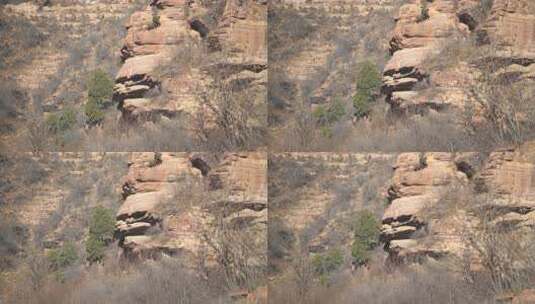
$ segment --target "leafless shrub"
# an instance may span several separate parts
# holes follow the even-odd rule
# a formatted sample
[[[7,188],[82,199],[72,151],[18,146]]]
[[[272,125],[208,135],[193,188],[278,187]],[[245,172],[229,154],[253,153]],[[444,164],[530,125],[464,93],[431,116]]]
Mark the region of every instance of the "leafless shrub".
[[[310,287],[305,301],[297,292],[296,283],[289,280],[282,280],[274,281],[270,287],[269,303],[307,303],[311,304],[320,303],[375,303],[379,304],[400,303],[422,304],[433,303],[447,304],[456,303],[495,303],[490,295],[483,289],[468,284],[454,273],[444,268],[426,264],[415,268],[399,269],[390,273],[382,269],[360,269],[355,274],[340,273],[334,283],[329,285],[314,284]]]
[[[499,144],[506,144],[508,143],[519,144],[532,137],[535,129],[534,121],[535,115],[535,108],[531,103],[526,101],[533,99],[535,92],[530,81],[519,81],[516,74],[509,74],[503,70],[494,68],[500,64],[490,59],[487,66],[483,67],[482,72],[477,84],[472,91],[473,95],[476,99],[478,105],[481,107],[484,120],[484,128],[490,128],[493,141]],[[471,125],[477,132],[478,126]]]
[[[208,246],[215,254],[216,260],[223,274],[223,278],[227,289],[240,288],[246,288],[250,291],[259,285],[264,279],[267,263],[267,255],[265,243],[267,240],[260,235],[254,233],[254,228],[247,228],[251,231],[244,230],[239,227],[233,227],[222,215],[218,215],[212,229],[203,234],[204,240]]]
[[[465,252],[464,269],[465,278],[470,282],[475,282],[482,278],[488,280],[494,293],[498,295],[508,291],[516,291],[532,286],[535,279],[535,259],[532,254],[535,244],[532,234],[522,228],[497,222],[500,215],[504,215],[506,211],[493,204],[492,198],[485,197],[475,199],[472,210],[478,222],[477,226],[473,229],[467,230],[464,238],[467,244]]]
[[[217,78],[212,86],[202,93],[200,97],[200,103],[203,110],[198,111],[195,121],[195,132],[198,139],[202,143],[210,150],[250,150],[261,145],[264,139],[265,131],[264,127],[265,123],[265,118],[262,112],[262,106],[255,101],[256,97],[253,91],[240,85],[240,79],[236,77],[232,76],[226,79]]]
[[[17,258],[23,249],[26,240],[28,236],[27,228],[22,225],[15,219],[10,219],[6,218],[4,221],[0,222],[0,272],[5,270],[12,269],[16,264]]]
[[[295,276],[295,280],[297,289],[296,290],[298,295],[300,299],[302,299],[300,303],[306,303],[307,301],[309,292],[312,287],[314,278],[314,269],[311,262],[308,252],[299,252],[295,257],[291,265],[294,271]]]
[[[49,267],[48,262],[45,256],[37,251],[38,250],[34,248],[30,250],[26,261],[28,268],[29,276],[29,280],[34,291],[35,290],[39,290],[44,284],[44,280],[49,273]]]

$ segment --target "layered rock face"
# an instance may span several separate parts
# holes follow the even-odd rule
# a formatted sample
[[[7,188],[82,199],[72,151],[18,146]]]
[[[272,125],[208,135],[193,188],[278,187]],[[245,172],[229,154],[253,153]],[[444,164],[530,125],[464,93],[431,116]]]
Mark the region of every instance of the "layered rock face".
[[[122,114],[124,119],[131,119],[141,115],[148,116],[155,112],[161,113],[170,116],[174,116],[178,110],[178,106],[193,106],[192,97],[193,93],[189,91],[183,93],[188,97],[181,99],[182,103],[172,103],[165,105],[155,106],[150,99],[144,99],[145,95],[152,89],[159,89],[161,81],[157,76],[157,69],[164,64],[168,64],[174,59],[174,51],[181,46],[185,48],[201,41],[200,33],[192,29],[188,23],[187,9],[195,9],[194,3],[188,1],[154,2],[143,11],[135,12],[126,26],[128,31],[124,46],[121,50],[121,56],[124,61],[123,65],[116,76],[115,99],[119,101]],[[192,77],[188,75],[184,80],[188,80],[189,86],[183,86],[187,88],[191,86]]]
[[[401,7],[396,22],[396,27],[390,42],[392,57],[384,69],[383,90],[394,112],[409,114],[435,113],[449,109],[462,112],[467,106],[475,107],[471,91],[480,72],[476,65],[493,62],[492,71],[502,68],[505,74],[519,78],[532,78],[533,48],[533,25],[535,11],[531,2],[523,0],[503,0],[493,1],[492,7],[484,7],[485,4],[473,0],[457,1],[438,0],[436,1],[414,1]],[[480,51],[479,63],[467,61],[476,59],[467,57],[470,53],[461,49],[455,59],[456,45],[470,40],[475,40],[476,46],[460,46],[460,48],[476,48],[472,53]],[[433,70],[431,60],[440,60],[449,56],[456,62],[447,63],[445,67]],[[490,52],[483,50],[491,46]]]
[[[134,153],[131,159],[129,172],[123,185],[123,195],[125,199],[117,214],[117,237],[127,257],[155,257],[163,253],[171,255],[178,254],[193,256],[201,252],[214,229],[213,226],[222,221],[230,225],[238,226],[254,235],[258,246],[266,246],[267,203],[266,156],[261,153],[225,154],[220,161],[204,154],[170,153]]]
[[[481,227],[481,213],[483,209],[490,213],[490,224],[511,229],[526,229],[526,234],[534,228],[533,196],[535,192],[533,181],[535,158],[535,151],[533,143],[528,143],[517,149],[492,152],[489,156],[482,153],[426,153],[422,154],[414,153],[401,154],[398,158],[388,196],[391,202],[384,214],[382,221],[381,237],[392,260],[397,262],[418,261],[425,257],[437,259],[447,256],[461,257],[468,250],[467,243],[470,233],[477,233]]]
[[[388,193],[390,204],[383,215],[381,233],[381,238],[386,244],[386,248],[392,259],[411,259],[423,256],[439,257],[443,255],[460,249],[460,231],[455,231],[463,226],[456,226],[458,222],[462,220],[463,215],[456,213],[450,213],[450,217],[446,217],[434,219],[432,225],[425,215],[426,211],[440,208],[441,198],[454,189],[466,185],[469,181],[466,173],[459,170],[461,164],[464,158],[471,155],[456,156],[449,153],[406,153],[400,155],[394,168],[395,172]],[[419,232],[427,232],[432,227],[432,243],[414,238]],[[458,232],[458,239],[454,238]]]
[[[499,151],[491,153],[488,160],[480,174],[476,178],[476,190],[483,193],[486,193],[494,198],[493,205],[499,215],[494,221],[496,224],[514,226],[518,228],[533,228],[535,224],[535,206],[534,202],[535,196],[535,185],[534,181],[535,167],[535,143],[530,142],[514,150]]]
[[[134,13],[127,24],[128,34],[121,52],[124,63],[117,75],[114,98],[118,101],[123,121],[154,120],[163,116],[171,118],[181,113],[193,114],[200,110],[200,94],[210,86],[216,77],[228,78],[231,74],[240,80],[245,79],[261,87],[266,84],[267,52],[265,39],[266,21],[266,3],[252,0],[248,1],[229,0],[217,5],[224,5],[222,16],[215,16],[217,24],[211,29],[204,20],[208,14],[216,14],[213,7],[205,7],[201,1],[152,1],[145,10]],[[222,67],[230,67],[229,72],[223,74]]]
[[[497,52],[493,55],[498,63],[505,68],[505,73],[512,76],[528,79],[533,79],[534,72],[535,50],[535,35],[534,31],[535,23],[535,5],[532,1],[526,0],[495,0],[493,4],[491,11],[487,20],[479,32],[478,36],[482,43],[492,43],[496,45]]]
[[[387,100],[391,105],[394,111],[407,112],[417,112],[424,108],[428,109],[439,110],[451,105],[459,106],[463,99],[458,96],[466,77],[458,79],[447,74],[439,74],[436,80],[426,69],[426,60],[430,57],[438,55],[444,45],[453,41],[467,38],[470,33],[474,28],[474,18],[471,14],[479,2],[469,0],[456,2],[443,0],[435,1],[413,1],[402,6],[396,19],[396,26],[390,44],[390,50],[392,57],[384,68],[383,91],[387,96]],[[422,97],[415,89],[416,85],[429,83],[431,77],[434,84],[448,90],[448,94],[441,94],[432,100],[428,97]],[[449,95],[456,98],[444,99]],[[457,71],[456,75],[464,75]],[[456,85],[461,85],[460,89]]]
[[[481,39],[496,42],[503,51],[508,52],[513,59],[518,58],[533,59],[535,56],[535,35],[533,31],[535,24],[535,5],[532,1],[526,0],[495,0],[493,4],[491,12],[486,22],[482,28]]]

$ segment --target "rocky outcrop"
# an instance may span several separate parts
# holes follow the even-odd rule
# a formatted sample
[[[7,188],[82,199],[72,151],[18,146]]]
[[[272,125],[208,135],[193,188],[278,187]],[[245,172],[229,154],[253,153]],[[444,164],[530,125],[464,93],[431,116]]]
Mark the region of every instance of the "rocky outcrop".
[[[459,257],[469,250],[467,240],[471,234],[478,233],[483,215],[487,216],[490,225],[511,229],[526,229],[526,234],[535,227],[535,189],[534,185],[535,151],[534,143],[530,142],[518,148],[493,152],[488,155],[481,153],[402,153],[398,158],[388,195],[390,203],[382,218],[381,238],[392,261],[400,262],[415,261],[430,257],[436,259],[447,256]]]
[[[456,214],[449,218],[439,218],[430,220],[427,215],[430,210],[441,208],[441,198],[457,187],[461,187],[468,183],[468,175],[465,171],[471,165],[459,166],[460,163],[467,164],[465,159],[471,155],[456,156],[449,153],[406,153],[400,155],[394,168],[395,172],[388,193],[390,204],[383,215],[381,233],[381,237],[392,260],[412,260],[427,256],[438,257],[448,254],[458,249],[460,245],[460,239],[451,238],[457,228],[453,223],[452,218],[460,215]],[[433,242],[414,237],[423,232],[433,234]]]
[[[134,13],[127,25],[128,33],[121,51],[121,57],[124,63],[117,75],[114,98],[119,104],[123,121],[132,122],[156,120],[163,116],[170,118],[183,114],[192,115],[202,110],[199,104],[202,91],[210,86],[215,77],[225,78],[232,74],[260,86],[259,90],[265,93],[263,88],[267,79],[267,51],[265,38],[267,5],[261,1],[243,1],[233,0],[225,1],[221,16],[214,15],[215,8],[201,1],[162,0],[154,1],[142,11]],[[217,18],[215,26],[209,27],[205,22],[205,18]]]
[[[478,34],[482,43],[495,43],[503,53],[503,55],[507,56],[512,59],[520,59],[531,60],[535,59],[535,35],[533,31],[535,24],[535,6],[533,2],[528,0],[494,0],[490,14],[486,22]]]
[[[469,107],[479,113],[479,105],[475,104],[472,89],[480,72],[478,68],[485,67],[511,79],[533,79],[534,71],[534,41],[533,30],[535,9],[529,0],[497,0],[487,4],[472,0],[456,1],[437,0],[435,1],[414,1],[401,7],[394,32],[390,44],[391,58],[384,69],[383,90],[394,112],[405,114],[437,113],[449,108],[459,113]],[[432,65],[442,60],[438,68]],[[474,117],[474,122],[480,121],[480,117]]]
[[[438,0],[436,1],[413,1],[402,6],[396,19],[396,26],[390,44],[390,50],[392,57],[386,65],[383,72],[383,91],[387,96],[387,100],[391,105],[393,111],[400,113],[418,113],[425,109],[440,110],[451,104],[458,106],[462,99],[420,97],[415,87],[428,85],[431,72],[426,69],[426,61],[433,56],[437,56],[443,47],[453,41],[465,39],[474,28],[473,8],[479,3],[469,0],[457,2]],[[445,81],[439,81],[435,84],[439,86],[450,88],[454,77],[450,77]]]
[[[517,149],[501,151],[491,153],[487,162],[481,172],[476,178],[475,183],[475,187],[478,192],[486,194],[494,198],[491,202],[491,206],[496,213],[494,220],[494,224],[510,226],[520,228],[531,228],[535,227],[535,183],[535,147],[534,143],[528,143]]]
[[[156,257],[162,254],[182,254],[193,256],[200,254],[201,248],[206,247],[206,238],[213,226],[221,219],[228,223],[255,234],[258,247],[266,240],[265,236],[267,221],[267,201],[266,156],[260,153],[224,154],[220,160],[206,154],[170,153],[132,153],[129,170],[122,187],[124,201],[117,213],[116,235],[127,257]]]
[[[165,114],[173,117],[179,110],[179,104],[173,103],[163,104],[157,104],[149,98],[143,99],[150,91],[159,91],[163,81],[159,76],[159,69],[172,61],[178,48],[186,48],[199,43],[201,39],[200,34],[189,26],[187,12],[189,10],[199,10],[197,3],[190,1],[154,1],[142,11],[134,12],[126,26],[128,31],[121,52],[121,57],[125,62],[116,76],[116,85],[114,89],[114,99],[119,102],[123,120],[134,121],[140,118],[152,119],[154,114]]]

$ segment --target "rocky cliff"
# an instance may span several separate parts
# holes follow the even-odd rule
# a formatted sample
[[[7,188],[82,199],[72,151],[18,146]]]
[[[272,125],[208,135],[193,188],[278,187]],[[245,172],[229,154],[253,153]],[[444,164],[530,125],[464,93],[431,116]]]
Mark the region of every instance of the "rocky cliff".
[[[121,58],[125,61],[116,77],[115,100],[119,102],[123,121],[156,120],[162,117],[173,118],[183,113],[191,119],[194,114],[202,111],[201,96],[217,80],[222,80],[250,83],[259,106],[264,102],[267,62],[267,55],[265,31],[267,26],[266,15],[266,3],[262,1],[238,1],[230,0],[207,5],[199,1],[154,1],[143,10],[134,13],[126,26],[128,33],[121,51]],[[215,19],[210,25],[208,17]]]
[[[528,143],[516,149],[493,152],[489,155],[481,153],[463,153],[459,154],[445,153],[409,153],[400,155],[394,168],[395,172],[388,193],[389,204],[383,216],[382,237],[391,258],[398,261],[420,261],[427,256],[436,259],[454,256],[459,258],[471,250],[470,240],[489,224],[493,227],[507,227],[512,230],[529,231],[533,228],[533,207],[531,202],[533,194],[533,143]]]
[[[497,72],[503,76],[511,76],[515,79],[529,79],[533,52],[533,35],[531,31],[533,24],[533,7],[529,1],[518,1],[502,0],[490,2],[480,1],[437,1],[411,1],[400,8],[396,21],[396,26],[390,41],[390,51],[392,57],[384,68],[383,91],[394,112],[415,114],[444,112],[450,110],[457,111],[457,121],[462,120],[460,113],[468,107],[477,108],[473,91],[478,82],[480,73],[489,73],[480,69],[485,66],[484,62],[492,62],[491,73]],[[442,64],[437,66],[435,62],[441,60]]]
[[[117,213],[117,236],[126,256],[133,257],[156,257],[163,253],[170,255],[182,254],[186,256],[199,256],[202,250],[208,250],[209,256],[213,258],[214,234],[224,225],[252,234],[257,250],[266,249],[267,200],[266,159],[263,153],[226,154],[217,159],[206,154],[166,153],[134,153],[131,157],[128,174],[122,186],[124,201]]]

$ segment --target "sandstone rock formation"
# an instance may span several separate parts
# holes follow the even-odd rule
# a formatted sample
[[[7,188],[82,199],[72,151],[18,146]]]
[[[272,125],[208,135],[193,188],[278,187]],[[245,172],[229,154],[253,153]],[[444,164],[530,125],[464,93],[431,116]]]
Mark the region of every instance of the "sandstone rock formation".
[[[533,183],[535,162],[535,151],[533,142],[530,142],[517,149],[511,150],[499,151],[491,153],[484,167],[481,172],[476,178],[476,189],[493,197],[492,203],[497,215],[494,221],[496,224],[514,226],[518,228],[533,228],[535,224],[535,206],[533,202],[535,193],[535,188]]]
[[[527,66],[532,64],[529,61],[535,57],[535,37],[532,29],[535,25],[535,19],[533,16],[535,13],[535,6],[533,2],[528,0],[495,0],[493,4],[490,15],[481,30],[479,34],[482,43],[489,42],[493,42],[497,44],[502,52],[501,56],[505,56],[511,60],[518,60],[520,65]]]
[[[452,104],[457,107],[462,106],[464,95],[460,98],[453,93],[454,98],[447,98],[451,90],[455,94],[458,90],[452,82],[456,78],[450,76],[445,79],[435,78],[426,68],[426,59],[438,55],[443,47],[453,41],[466,39],[474,27],[474,18],[471,13],[478,3],[470,0],[457,2],[437,0],[439,1],[413,1],[402,6],[396,19],[396,26],[390,44],[390,50],[392,57],[384,68],[383,91],[387,96],[387,100],[394,111],[417,113],[427,109],[440,110]],[[427,96],[419,98],[415,88],[420,84],[424,85],[430,81],[430,76],[432,82],[440,88],[447,89],[448,94],[440,94],[432,99]],[[464,75],[459,72],[456,77]]]
[[[534,8],[530,1],[518,0],[494,1],[491,7],[484,7],[486,4],[470,0],[453,2],[437,0],[438,1],[413,1],[402,6],[396,21],[396,27],[390,42],[391,58],[384,69],[383,90],[393,111],[398,113],[421,114],[430,111],[434,113],[450,109],[459,113],[469,107],[478,111],[478,105],[474,103],[471,91],[480,72],[476,67],[489,64],[492,71],[500,71],[501,75],[511,77],[508,79],[531,79],[533,74],[533,37],[532,33]],[[432,61],[448,60],[453,61],[437,69],[432,69]],[[471,52],[481,52],[474,58],[469,58],[470,52],[466,48],[475,48]],[[476,45],[461,45],[474,39]],[[455,51],[460,53],[455,58]]]
[[[225,5],[221,16],[215,16],[217,25],[210,29],[204,20],[208,14],[216,14],[200,1],[153,1],[142,11],[134,13],[127,25],[128,33],[121,51],[121,57],[124,63],[117,75],[114,98],[118,101],[123,121],[156,120],[163,116],[171,118],[183,113],[191,115],[203,110],[200,106],[200,94],[211,86],[214,79],[219,77],[225,79],[233,76],[234,81],[245,81],[257,90],[257,98],[265,98],[265,84],[267,77],[267,51],[265,38],[266,24],[266,4],[261,1],[246,1],[228,0],[217,6]]]
[[[386,249],[393,259],[410,259],[428,255],[436,258],[459,249],[461,239],[455,239],[455,231],[461,227],[456,227],[452,220],[456,217],[463,217],[459,214],[453,214],[451,218],[441,218],[433,219],[432,225],[424,215],[426,211],[441,208],[441,198],[451,190],[464,185],[469,181],[466,173],[459,170],[455,156],[449,153],[406,153],[400,155],[394,168],[395,172],[388,193],[390,204],[383,216],[383,225],[381,231],[381,238],[386,244]],[[413,238],[417,233],[423,231],[429,231],[433,235],[432,244]]]
[[[206,154],[170,153],[134,153],[131,158],[129,171],[122,188],[125,199],[117,214],[117,236],[126,256],[133,257],[156,257],[163,253],[172,255],[181,253],[191,257],[201,253],[215,226],[222,220],[233,227],[240,227],[254,235],[257,248],[266,248],[267,204],[266,157],[261,153],[225,154],[220,161]]]
[[[488,157],[482,153],[409,153],[401,154],[398,158],[392,183],[388,192],[388,197],[391,202],[384,214],[382,221],[381,237],[393,261],[418,261],[425,257],[438,259],[447,256],[461,257],[469,248],[467,243],[471,233],[479,233],[483,213],[490,219],[490,224],[511,229],[525,229],[526,233],[534,228],[534,215],[533,196],[535,192],[532,181],[533,177],[534,155],[533,143],[528,143],[516,149],[492,152]]]

